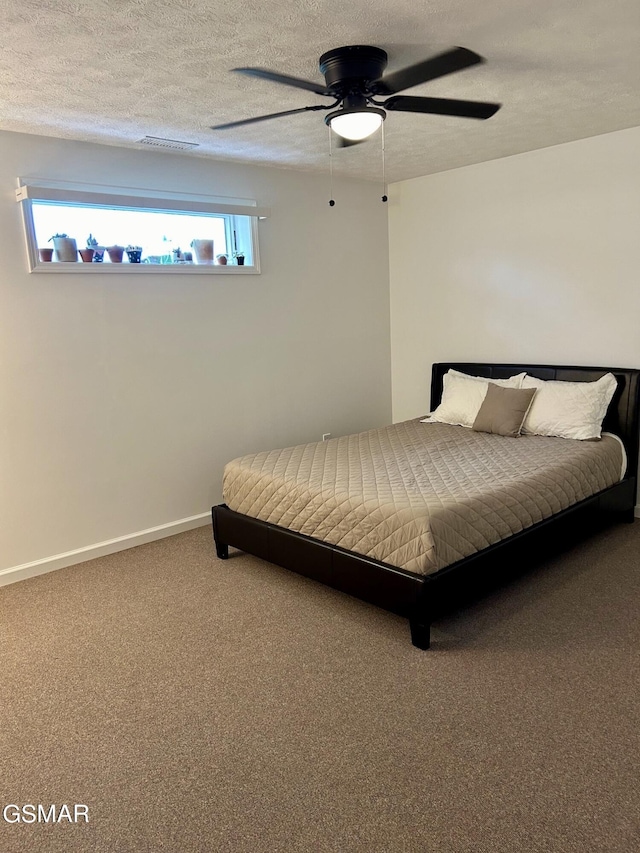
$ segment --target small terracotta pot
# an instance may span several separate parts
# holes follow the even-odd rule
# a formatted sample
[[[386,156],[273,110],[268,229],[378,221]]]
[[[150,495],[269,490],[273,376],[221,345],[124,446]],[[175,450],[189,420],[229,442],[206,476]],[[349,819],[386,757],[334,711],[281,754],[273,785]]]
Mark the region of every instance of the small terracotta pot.
[[[51,262],[53,255],[53,248],[40,248],[39,251],[39,257],[41,262]]]
[[[79,252],[83,262],[92,263],[95,251],[93,248],[85,248],[79,250]]]
[[[112,246],[106,248],[111,262],[114,263],[122,263],[123,259],[124,247],[120,246]]]

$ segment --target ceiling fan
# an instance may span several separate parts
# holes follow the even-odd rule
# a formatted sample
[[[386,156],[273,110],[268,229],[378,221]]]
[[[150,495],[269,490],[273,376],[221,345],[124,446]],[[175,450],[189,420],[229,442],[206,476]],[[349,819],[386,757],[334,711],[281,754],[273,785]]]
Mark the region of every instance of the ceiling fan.
[[[380,127],[388,111],[434,114],[480,119],[488,119],[500,109],[500,104],[462,100],[398,95],[401,91],[485,61],[481,56],[466,48],[454,47],[438,55],[382,77],[387,64],[387,52],[377,47],[356,45],[337,48],[323,54],[319,61],[319,68],[325,79],[325,85],[261,68],[249,67],[235,68],[233,71],[309,91],[319,95],[332,98],[334,102],[328,105],[313,105],[216,125],[210,129],[218,130],[232,128],[308,111],[333,110],[325,118],[325,123],[340,136],[342,145],[352,145],[363,141]]]

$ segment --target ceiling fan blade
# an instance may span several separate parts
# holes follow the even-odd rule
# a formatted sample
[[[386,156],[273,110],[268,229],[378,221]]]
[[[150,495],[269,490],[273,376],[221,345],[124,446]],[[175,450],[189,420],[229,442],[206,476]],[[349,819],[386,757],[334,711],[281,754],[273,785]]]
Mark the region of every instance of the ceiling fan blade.
[[[311,106],[269,114],[237,121],[211,126],[210,129],[216,130],[225,129],[242,126],[263,121],[304,112],[311,110],[321,109],[324,107],[316,106]]]
[[[391,95],[401,91],[485,61],[482,57],[474,52],[462,47],[454,47],[446,52],[383,77],[373,83],[371,89],[376,94],[387,94]]]
[[[233,68],[233,71],[247,75],[269,80],[278,83],[313,92],[320,95],[325,95],[332,96],[333,93],[321,84],[267,70],[267,69],[247,67]]]
[[[391,110],[429,114],[433,114],[480,119],[487,119],[494,115],[500,108],[501,104],[451,99],[403,96],[395,96],[388,99],[383,105],[384,109]]]

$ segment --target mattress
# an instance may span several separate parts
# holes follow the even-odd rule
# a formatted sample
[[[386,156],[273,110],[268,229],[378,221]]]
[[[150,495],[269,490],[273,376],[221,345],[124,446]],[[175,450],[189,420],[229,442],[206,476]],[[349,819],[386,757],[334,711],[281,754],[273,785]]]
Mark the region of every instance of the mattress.
[[[599,442],[535,436],[508,437],[476,432],[465,427],[411,420],[382,428],[315,443],[246,455],[226,464],[223,485],[224,502],[234,511],[295,531],[420,575],[428,575],[516,533],[618,482],[623,476],[624,450],[619,439],[606,433]]]

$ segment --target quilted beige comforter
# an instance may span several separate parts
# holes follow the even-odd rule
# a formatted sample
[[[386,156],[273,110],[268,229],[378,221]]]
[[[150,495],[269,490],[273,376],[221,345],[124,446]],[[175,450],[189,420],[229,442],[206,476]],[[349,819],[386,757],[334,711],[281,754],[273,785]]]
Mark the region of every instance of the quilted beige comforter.
[[[467,428],[414,420],[326,441],[247,455],[229,462],[224,471],[223,499],[232,510],[293,530],[418,574],[426,575],[499,541],[621,480],[623,452],[619,441],[610,435],[597,442],[533,436],[513,438],[475,432]]]

